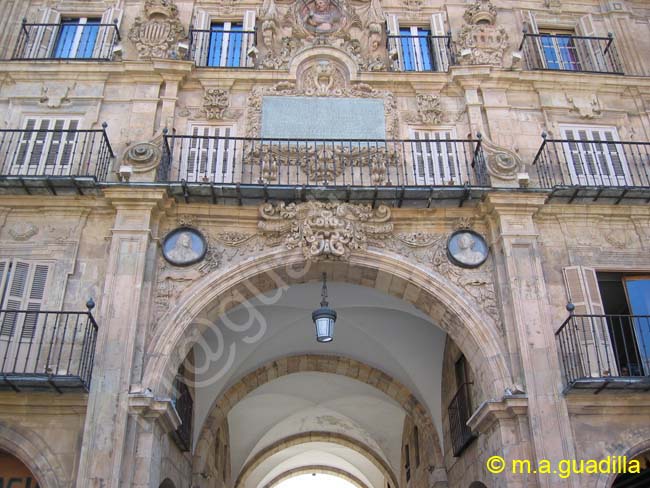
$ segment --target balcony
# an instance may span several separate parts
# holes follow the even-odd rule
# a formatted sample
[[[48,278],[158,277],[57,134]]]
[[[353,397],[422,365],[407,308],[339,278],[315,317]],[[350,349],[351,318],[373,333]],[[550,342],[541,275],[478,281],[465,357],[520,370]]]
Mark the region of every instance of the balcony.
[[[27,193],[46,191],[55,194],[68,188],[72,188],[78,193],[83,194],[84,189],[93,187],[97,181],[105,181],[114,154],[106,133],[106,126],[97,130],[81,130],[74,128],[76,121],[52,121],[46,119],[36,122],[29,120],[27,129],[0,129],[0,189],[11,187],[19,187]],[[70,127],[65,130],[59,127]]]
[[[60,393],[67,391],[88,391],[91,380],[98,327],[89,309],[87,312],[68,312],[13,310],[0,310],[0,356],[2,363],[0,371],[0,389],[10,389],[15,391],[53,389]]]
[[[121,39],[117,24],[103,24],[96,21],[89,21],[83,24],[76,22],[64,22],[53,24],[43,24],[27,23],[24,18],[18,39],[11,60],[50,61],[60,60],[73,61],[112,61],[116,45]]]
[[[447,72],[452,61],[451,34],[444,36],[422,35],[389,35],[387,39],[389,56],[391,63],[391,70],[407,72]]]
[[[470,399],[469,383],[464,383],[458,390],[451,402],[448,408],[451,440],[452,442],[453,454],[456,458],[463,452],[476,437],[466,423],[470,418],[472,414]]]
[[[632,199],[650,201],[650,142],[626,142],[616,141],[609,137],[610,140],[580,139],[548,139],[543,134],[544,140],[533,162],[537,175],[540,187],[554,190],[551,196],[568,198],[570,204],[575,198],[584,197],[596,200],[604,198],[610,199],[617,203],[624,199]]]
[[[614,40],[611,34],[606,37],[593,37],[566,35],[533,34],[525,33],[519,48],[523,53],[526,68],[530,70],[544,70],[617,74],[623,74],[622,64],[614,45]]]
[[[630,315],[571,315],[555,333],[568,391],[572,389],[593,389],[597,393],[606,388],[615,389],[638,389],[650,391],[650,316]]]
[[[470,198],[478,198],[488,185],[484,154],[479,140],[440,139],[385,140],[270,139],[213,136],[165,135],[162,161],[157,180],[178,183],[172,186],[172,192],[188,201],[192,198],[242,204],[245,200],[292,199],[326,195],[343,200],[390,201],[399,205],[407,201],[458,200],[460,204]]]
[[[188,59],[194,60],[196,66],[204,68],[254,68],[254,58],[251,54],[251,50],[255,44],[255,31],[248,31],[228,29],[218,29],[214,28],[207,30],[199,30],[191,29],[189,35]]]

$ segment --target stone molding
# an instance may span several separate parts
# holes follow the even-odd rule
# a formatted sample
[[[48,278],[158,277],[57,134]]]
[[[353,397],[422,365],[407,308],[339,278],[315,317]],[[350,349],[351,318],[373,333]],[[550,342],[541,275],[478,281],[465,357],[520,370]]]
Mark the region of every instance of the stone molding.
[[[157,398],[150,392],[133,392],[129,393],[129,412],[143,419],[158,422],[165,433],[173,432],[178,429],[182,422],[170,398]]]
[[[505,419],[510,420],[527,414],[528,408],[528,400],[525,394],[517,394],[505,396],[499,401],[493,400],[484,401],[476,410],[467,422],[467,424],[473,432],[481,433],[485,433],[489,431],[495,423]]]

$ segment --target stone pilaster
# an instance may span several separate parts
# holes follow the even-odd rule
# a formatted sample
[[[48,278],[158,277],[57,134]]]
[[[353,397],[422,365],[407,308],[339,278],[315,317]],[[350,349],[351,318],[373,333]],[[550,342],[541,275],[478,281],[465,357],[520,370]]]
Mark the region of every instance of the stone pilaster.
[[[545,194],[499,194],[493,193],[487,197],[487,207],[491,229],[493,251],[496,260],[500,293],[503,304],[504,320],[509,339],[517,344],[522,374],[523,387],[528,398],[528,414],[532,452],[531,465],[535,460],[546,459],[556,466],[560,460],[575,458],[572,436],[565,401],[561,394],[562,381],[554,334],[557,325],[552,322],[548,304],[548,297],[542,269],[537,229],[533,219],[535,213],[544,204]],[[552,475],[540,475],[536,481],[539,487],[578,486],[577,478],[562,479]]]
[[[77,488],[119,488],[126,453],[129,406],[129,387],[132,381],[139,329],[146,326],[138,320],[141,305],[147,301],[143,291],[146,287],[146,263],[154,259],[156,250],[152,242],[152,229],[157,225],[158,209],[165,199],[164,190],[110,189],[105,191],[106,196],[116,210],[115,221],[110,243],[104,290],[99,306],[99,334],[96,353],[96,359],[86,420],[77,484]]]

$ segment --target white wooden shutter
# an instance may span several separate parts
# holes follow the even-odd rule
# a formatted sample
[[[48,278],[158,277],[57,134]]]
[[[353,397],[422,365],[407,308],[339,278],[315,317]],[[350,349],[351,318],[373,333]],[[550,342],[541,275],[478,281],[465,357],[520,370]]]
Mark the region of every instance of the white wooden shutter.
[[[447,130],[430,131],[422,130],[412,130],[412,137],[416,142],[411,143],[416,177],[418,184],[443,186],[460,184],[459,163],[459,157],[457,153],[456,144],[450,141],[456,137],[453,131]]]
[[[40,311],[44,302],[48,275],[49,273],[49,265],[45,264],[33,264],[30,279],[31,284],[30,289],[25,301],[25,309],[29,311]],[[22,328],[21,339],[32,339],[35,335],[39,319],[39,314],[28,314],[25,318]]]
[[[244,33],[242,41],[241,62],[241,67],[251,67],[253,64],[253,59],[248,54],[250,50],[254,45],[255,41],[255,34]],[[244,32],[254,32],[256,27],[256,10],[248,10],[244,11],[243,28]]]
[[[447,48],[447,43],[446,39],[440,39],[434,37],[432,41],[437,71],[447,71],[449,66],[449,54]],[[431,17],[431,32],[433,36],[447,36],[446,23],[446,13],[444,12],[433,13]]]
[[[402,62],[401,43],[399,38],[389,38],[389,53],[391,65],[396,69],[401,70],[402,68]],[[386,14],[387,31],[389,36],[400,36],[400,29],[398,16],[394,14]]]
[[[584,374],[592,377],[613,376],[618,376],[618,369],[612,346],[608,325],[606,319],[598,317],[575,317],[575,323],[577,328],[569,331],[572,339],[578,343],[569,347],[580,347],[579,358],[573,358],[574,364],[579,360]],[[604,315],[604,308],[600,294],[596,272],[594,268],[575,266],[563,268],[564,277],[569,301],[575,305],[574,315]],[[579,351],[567,351],[575,353]]]
[[[207,62],[210,38],[211,37],[209,32],[192,32],[190,41],[192,44],[193,58],[195,62],[196,66],[206,66]],[[195,31],[209,31],[211,27],[211,19],[208,13],[204,10],[196,8],[194,15],[194,20],[192,24],[192,29]]]
[[[30,48],[28,57],[40,59],[47,58],[51,56],[60,28],[60,13],[52,8],[44,7],[40,22],[42,24],[50,24],[50,25],[38,27],[33,43]]]
[[[602,50],[596,47],[595,41],[585,40],[576,40],[576,49],[579,59],[582,71],[606,71],[606,67]],[[577,33],[581,36],[585,36],[592,37],[597,36],[592,15],[588,14],[579,19],[577,29]],[[605,49],[603,44],[602,49]]]
[[[117,43],[117,35],[115,28],[107,26],[109,24],[116,25],[118,29],[122,19],[123,11],[121,8],[111,7],[104,11],[101,20],[101,24],[105,26],[99,28],[96,43],[93,54],[93,58],[110,60],[113,54],[112,51],[113,46]]]
[[[533,54],[538,61],[533,63],[540,67],[547,68],[547,63],[542,45],[542,41],[540,37],[531,37],[526,41],[531,48],[532,48]],[[539,29],[536,20],[535,14],[529,11],[526,13],[525,20],[528,34],[539,35]]]
[[[186,163],[184,173],[188,181],[197,182],[207,181],[220,182],[233,182],[232,174],[234,159],[235,140],[229,138],[234,137],[234,128],[230,126],[203,126],[193,125],[191,131],[192,137],[189,142],[183,158]]]
[[[5,297],[2,309],[9,311],[23,309],[23,304],[28,287],[28,281],[30,273],[30,264],[23,261],[15,260],[8,269],[9,276],[5,293]],[[0,326],[0,335],[12,337],[18,325],[19,315],[15,313],[6,312]]]

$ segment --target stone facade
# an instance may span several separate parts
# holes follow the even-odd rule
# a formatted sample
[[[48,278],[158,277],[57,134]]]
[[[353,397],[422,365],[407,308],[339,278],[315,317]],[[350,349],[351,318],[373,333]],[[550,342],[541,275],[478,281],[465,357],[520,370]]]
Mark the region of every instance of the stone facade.
[[[641,166],[629,171],[650,174],[650,161],[642,143],[650,141],[650,7],[642,0],[601,1],[459,2],[405,0],[329,1],[327,9],[308,2],[234,0],[51,1],[2,0],[0,6],[0,113],[4,122],[0,145],[0,265],[28,262],[48,267],[46,292],[40,310],[83,312],[90,297],[98,329],[90,390],[59,394],[48,357],[45,386],[23,388],[0,374],[0,449],[22,461],[43,488],[149,487],[244,488],[249,474],[272,454],[308,442],[339,444],[365,456],[385,477],[385,488],[500,487],[611,487],[615,474],[583,474],[565,478],[533,474],[489,474],[484,466],[489,456],[552,461],[643,455],[650,447],[650,396],[641,388],[575,391],[568,386],[556,333],[568,316],[567,301],[579,302],[566,286],[566,270],[575,266],[603,273],[650,275],[650,181],[626,190],[579,179],[551,190],[538,155],[543,139],[563,139],[567,127],[617,132],[615,140],[634,142]],[[241,372],[212,404],[204,422],[192,425],[189,450],[177,436],[183,424],[176,385],[180,365],[194,362],[193,348],[201,339],[208,317],[220,316],[264,292],[320,280],[323,273],[333,282],[363,286],[407,302],[445,333],[440,396],[442,430],[414,387],[399,380],[381,358],[371,365],[350,356],[299,351]],[[278,378],[308,372],[342,376],[376,388],[405,413],[398,468],[354,437],[317,429],[267,445],[234,471],[228,413],[249,394]],[[262,138],[264,98],[343,100],[351,110],[358,101],[379,101],[386,138],[352,148],[340,142],[281,145]],[[24,131],[29,120],[77,121],[79,130],[104,131],[111,150],[105,179],[13,172],[11,154],[23,154],[8,130]],[[530,68],[522,42],[522,28],[612,39],[624,74]],[[393,142],[437,133],[481,144],[465,168],[434,183],[419,183],[423,196],[408,200],[409,175],[421,170]],[[95,33],[107,40],[115,22],[120,34],[109,46],[111,60],[20,58],[37,44],[53,46],[65,34],[44,31],[26,41],[24,35],[30,24],[64,25],[69,18],[102,19]],[[406,56],[392,40],[402,27],[450,38],[446,70],[408,69]],[[475,438],[455,457],[448,406],[457,392],[455,365],[462,355],[467,362],[471,416],[466,423]],[[164,238],[180,226],[199,231],[207,243],[205,258],[184,268],[164,259]],[[485,238],[490,253],[480,267],[458,267],[448,255],[449,236],[465,229]],[[226,23],[257,32],[230,61],[213,60],[210,29],[226,30]],[[352,473],[313,463],[278,474],[266,487],[302,472],[335,473],[359,487],[371,486]],[[213,146],[191,161],[200,137],[232,141],[232,146]],[[75,149],[88,168],[95,164],[100,145],[83,149]],[[602,368],[603,383],[632,376],[620,374]],[[487,185],[472,179],[482,164]],[[82,49],[79,39],[59,49]],[[210,157],[223,166],[209,172]],[[42,140],[30,139],[32,155]],[[197,399],[196,385],[186,393]]]

